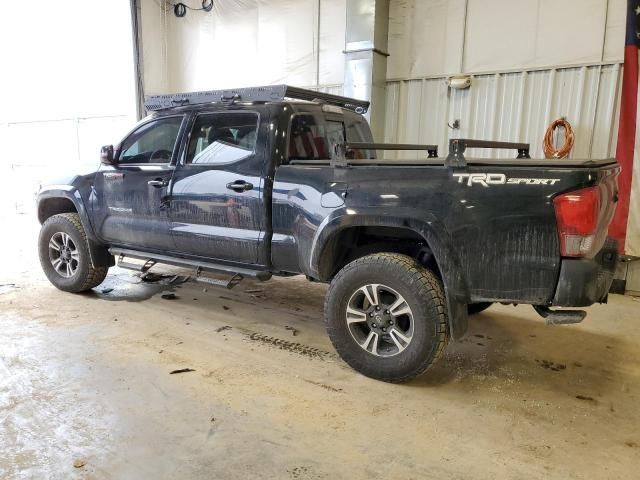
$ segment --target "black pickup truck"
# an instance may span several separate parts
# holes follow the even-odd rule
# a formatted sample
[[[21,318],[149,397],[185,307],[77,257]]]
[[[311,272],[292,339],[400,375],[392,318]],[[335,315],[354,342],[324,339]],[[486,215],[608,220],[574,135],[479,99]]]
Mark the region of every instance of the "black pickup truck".
[[[447,156],[439,159],[436,145],[374,144],[366,118],[367,102],[285,86],[147,97],[148,115],[116,146],[103,147],[98,171],[59,180],[40,189],[37,200],[40,223],[39,254],[44,273],[58,289],[76,293],[98,286],[117,259],[120,266],[146,271],[157,263],[194,268],[197,280],[216,282],[206,272],[229,273],[229,288],[246,276],[267,280],[273,275],[305,274],[310,280],[330,283],[325,302],[325,323],[333,345],[346,362],[364,375],[391,382],[405,381],[425,371],[441,355],[450,338],[459,339],[466,333],[468,317],[495,302],[531,304],[550,323],[578,323],[586,312],[551,307],[579,307],[606,301],[617,259],[616,243],[606,237],[617,199],[618,165],[615,160],[531,160],[527,144],[451,139]],[[513,159],[474,159],[465,157],[466,148],[513,148]],[[417,150],[421,159],[383,160],[382,150]]]

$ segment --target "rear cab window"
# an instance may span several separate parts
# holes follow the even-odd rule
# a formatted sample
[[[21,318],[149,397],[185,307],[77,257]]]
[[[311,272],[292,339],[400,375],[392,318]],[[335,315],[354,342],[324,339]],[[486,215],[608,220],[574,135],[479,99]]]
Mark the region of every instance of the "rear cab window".
[[[288,161],[321,160],[330,160],[332,146],[337,143],[354,142],[372,142],[369,126],[364,118],[354,113],[346,112],[342,115],[306,112],[294,114],[291,119],[289,133],[288,153],[287,157]],[[356,159],[376,158],[373,150],[347,150],[347,158]]]
[[[330,159],[330,149],[332,144],[336,142],[344,142],[345,138],[344,122],[326,119],[323,115],[318,115],[307,113],[303,114],[297,114],[292,117],[290,129],[288,153],[288,160],[323,160]]]

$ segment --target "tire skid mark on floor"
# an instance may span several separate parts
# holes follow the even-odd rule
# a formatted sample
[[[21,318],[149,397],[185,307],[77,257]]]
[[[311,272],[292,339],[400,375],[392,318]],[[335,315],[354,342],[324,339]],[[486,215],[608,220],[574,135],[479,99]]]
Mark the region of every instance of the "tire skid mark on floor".
[[[255,332],[247,332],[247,340],[255,342],[259,344],[264,345],[297,354],[312,359],[316,359],[325,360],[329,359],[333,360],[338,358],[336,354],[314,347],[294,342],[289,341],[275,337],[262,334]]]

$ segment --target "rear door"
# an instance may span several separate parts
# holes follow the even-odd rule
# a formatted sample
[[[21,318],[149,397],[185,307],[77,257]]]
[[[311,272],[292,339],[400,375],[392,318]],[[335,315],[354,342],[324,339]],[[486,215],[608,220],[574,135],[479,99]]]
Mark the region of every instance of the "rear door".
[[[174,172],[170,214],[172,235],[178,251],[185,254],[223,261],[247,264],[264,264],[264,259],[259,259],[261,234],[264,230],[265,215],[266,211],[263,201],[262,174],[264,163],[264,149],[257,149],[255,145],[263,145],[267,139],[260,138],[267,133],[259,133],[260,118],[258,112],[240,110],[197,114],[194,120],[183,157]]]
[[[154,250],[174,250],[174,243],[170,233],[167,200],[177,152],[176,146],[184,120],[184,115],[176,115],[151,120],[140,125],[124,139],[116,153],[115,165],[102,165],[95,177],[92,202],[96,228],[101,238],[105,243]]]

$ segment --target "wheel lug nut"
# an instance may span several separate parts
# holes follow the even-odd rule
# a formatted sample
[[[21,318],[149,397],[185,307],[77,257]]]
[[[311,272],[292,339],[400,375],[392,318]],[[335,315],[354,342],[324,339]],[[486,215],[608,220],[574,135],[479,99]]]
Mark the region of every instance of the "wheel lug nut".
[[[376,306],[376,310],[380,310],[380,307],[378,306]]]
[[[389,322],[389,325],[393,325],[393,320],[389,320],[388,324]]]
[[[382,327],[382,331],[385,332],[386,332],[386,328],[384,327]]]
[[[376,323],[373,323],[372,326],[374,328],[378,327],[377,326]]]

